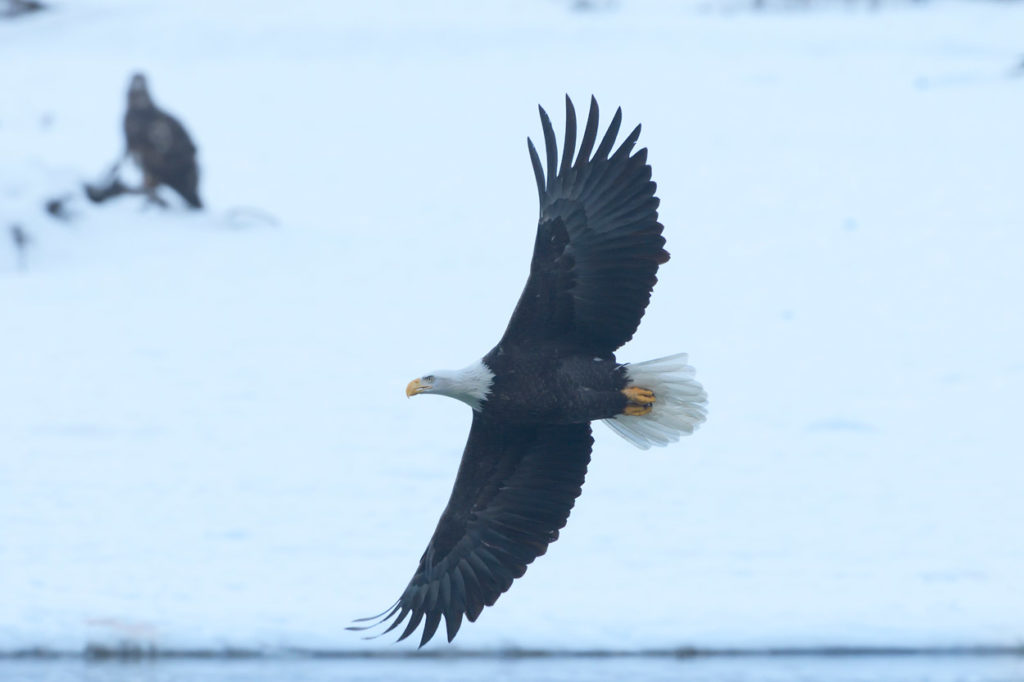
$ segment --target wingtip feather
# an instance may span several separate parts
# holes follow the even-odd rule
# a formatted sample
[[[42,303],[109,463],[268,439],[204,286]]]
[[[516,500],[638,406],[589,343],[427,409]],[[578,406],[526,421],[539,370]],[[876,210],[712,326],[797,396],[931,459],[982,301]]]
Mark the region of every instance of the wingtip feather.
[[[607,159],[618,133],[621,124],[622,116],[622,110],[620,106],[616,111],[600,144],[594,156],[597,159]]]
[[[573,104],[568,94],[565,97],[566,108],[565,131],[562,158],[559,171],[560,176],[565,174],[570,168],[573,154],[575,150],[576,132],[577,125],[575,111]]]
[[[589,161],[591,152],[596,138],[599,121],[599,108],[595,97],[592,95],[584,134],[576,160],[575,166],[581,166]]]
[[[557,161],[557,144],[553,127],[550,118],[542,107],[538,106],[539,110],[544,138],[546,155],[546,163],[547,179],[546,188],[550,191],[553,187],[558,170]]]
[[[432,639],[438,628],[442,615],[440,611],[432,611],[427,614],[424,627],[418,648],[421,648],[425,645]]]
[[[542,168],[538,153],[531,139],[527,138],[529,152],[533,168],[540,201],[543,201],[545,190],[545,181],[543,168]]]
[[[403,633],[399,637],[397,641],[402,641],[410,636],[416,629],[419,625],[423,617],[424,613],[422,610],[414,610],[411,614],[409,622]]]

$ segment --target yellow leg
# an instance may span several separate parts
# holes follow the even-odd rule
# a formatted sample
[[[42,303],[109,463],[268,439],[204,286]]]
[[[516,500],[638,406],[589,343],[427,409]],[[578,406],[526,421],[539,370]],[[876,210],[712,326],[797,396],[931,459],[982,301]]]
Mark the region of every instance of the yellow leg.
[[[655,401],[655,396],[653,392],[649,390],[633,386],[622,390],[628,401],[627,405],[623,411],[623,414],[631,416],[642,416],[647,414],[652,410],[652,406]]]
[[[641,405],[649,405],[655,403],[655,396],[653,392],[649,390],[633,386],[622,389],[622,393],[626,396],[630,403]]]

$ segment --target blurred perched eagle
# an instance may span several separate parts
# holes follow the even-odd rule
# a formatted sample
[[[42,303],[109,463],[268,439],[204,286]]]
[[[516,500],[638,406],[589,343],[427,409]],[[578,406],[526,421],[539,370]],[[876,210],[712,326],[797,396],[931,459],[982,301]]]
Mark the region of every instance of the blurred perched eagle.
[[[449,642],[455,637],[464,616],[474,622],[558,536],[582,487],[593,443],[590,422],[601,419],[638,448],[668,444],[691,432],[706,419],[706,395],[683,354],[635,364],[618,363],[613,352],[632,338],[647,307],[659,267],[668,260],[645,148],[631,154],[641,131],[639,125],[613,150],[622,117],[619,109],[598,144],[598,106],[593,97],[578,153],[575,149],[577,130],[574,107],[567,96],[564,146],[560,159],[550,119],[541,107],[547,174],[531,141],[527,140],[540,198],[540,214],[529,277],[503,337],[483,358],[458,371],[436,371],[410,382],[406,395],[435,394],[458,399],[473,408],[472,424],[451,495],[410,583],[393,606],[354,630],[368,629],[392,620],[385,633],[410,618],[399,639],[407,638],[424,621],[420,647],[432,638],[444,616]]]
[[[179,121],[156,106],[149,93],[145,76],[136,73],[131,79],[128,94],[128,105],[124,120],[124,129],[126,141],[126,154],[131,156],[142,169],[144,176],[144,192],[155,198],[155,189],[161,184],[169,186],[185,199],[192,208],[201,208],[202,204],[198,194],[198,168],[196,162],[196,148],[188,134]]]

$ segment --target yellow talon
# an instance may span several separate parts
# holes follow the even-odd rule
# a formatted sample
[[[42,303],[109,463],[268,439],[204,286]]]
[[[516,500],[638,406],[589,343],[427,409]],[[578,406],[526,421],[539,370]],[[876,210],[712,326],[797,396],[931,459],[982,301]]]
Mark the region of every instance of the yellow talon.
[[[639,388],[634,386],[623,389],[622,392],[631,404],[642,405],[652,405],[655,401],[655,396],[653,392],[647,389]]]
[[[652,406],[655,401],[655,396],[653,392],[647,389],[631,386],[622,390],[628,401],[626,406],[623,411],[623,414],[631,416],[642,416],[648,414],[652,410]]]

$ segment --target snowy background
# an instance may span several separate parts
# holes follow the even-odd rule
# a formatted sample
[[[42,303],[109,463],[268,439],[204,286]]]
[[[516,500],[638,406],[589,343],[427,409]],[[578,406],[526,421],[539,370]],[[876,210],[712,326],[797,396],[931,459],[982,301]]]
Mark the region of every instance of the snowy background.
[[[621,104],[625,128],[642,121],[671,253],[644,322],[620,358],[637,361],[686,350],[711,396],[708,424],[671,448],[641,453],[600,425],[587,485],[560,540],[454,644],[461,649],[1017,645],[1024,641],[1024,444],[1019,417],[1024,404],[1024,73],[1024,3],[822,4],[800,7],[621,1],[581,11],[564,2],[248,2],[81,0],[0,25],[0,653],[36,647],[71,652],[93,647],[391,650],[390,638],[367,643],[343,627],[392,603],[410,577],[450,491],[471,415],[456,401],[404,398],[405,382],[434,369],[465,366],[496,343],[525,280],[536,218],[536,194],[524,137],[541,135],[535,104],[545,105],[560,130],[566,91],[582,110],[594,92],[606,121]],[[206,212],[159,211],[132,197],[98,207],[71,199],[72,221],[54,221],[42,204],[98,177],[122,149],[120,125],[128,76],[145,70],[156,102],[182,119],[199,146]],[[16,222],[33,238],[21,272],[6,231]]]

